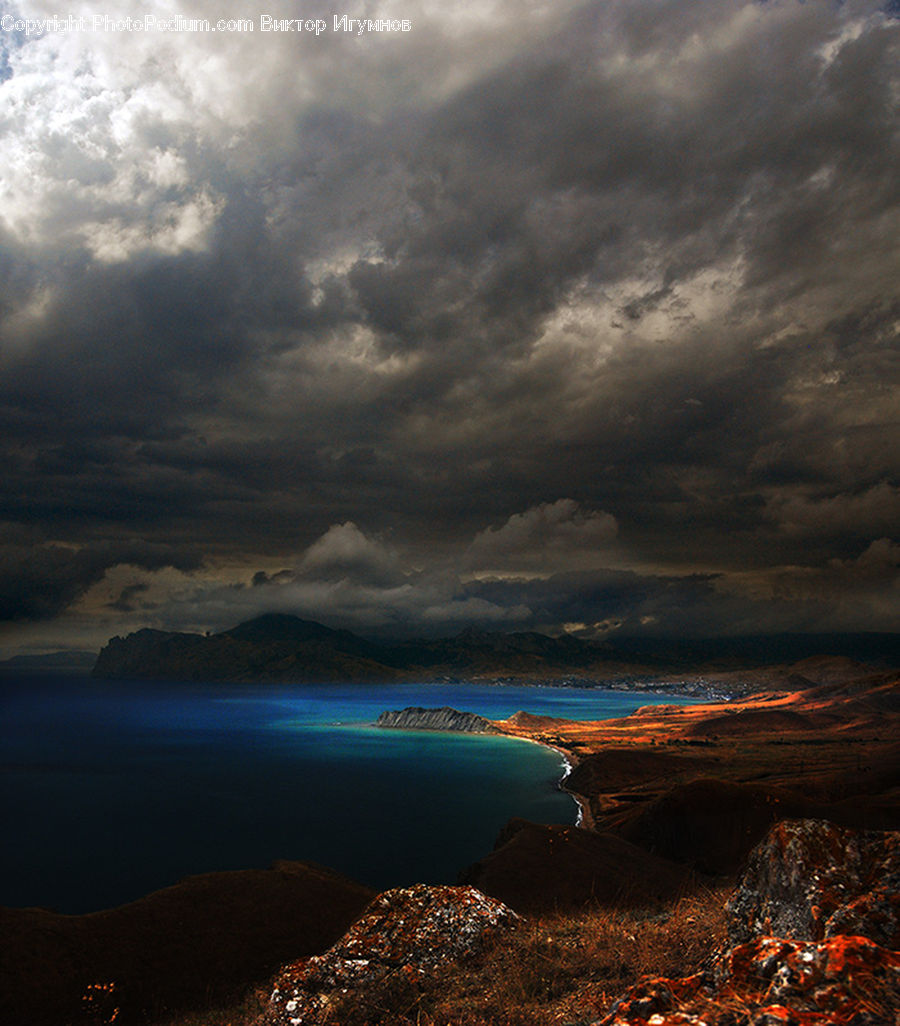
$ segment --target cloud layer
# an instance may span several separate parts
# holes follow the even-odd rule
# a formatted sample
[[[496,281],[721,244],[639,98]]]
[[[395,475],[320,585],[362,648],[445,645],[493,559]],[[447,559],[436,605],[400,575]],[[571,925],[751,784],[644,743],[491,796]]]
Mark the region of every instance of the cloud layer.
[[[900,23],[893,5],[835,0],[611,0],[603,4],[427,3],[368,5],[367,14],[410,19],[411,32],[370,34],[229,33],[0,33],[0,447],[5,470],[0,509],[0,605],[10,648],[102,636],[147,623],[213,628],[276,605],[345,625],[433,631],[469,624],[715,633],[765,629],[894,629],[897,615],[898,425]],[[0,16],[38,17],[54,11],[2,2]],[[208,9],[209,18],[247,16],[238,9]],[[142,14],[124,0],[110,14]]]

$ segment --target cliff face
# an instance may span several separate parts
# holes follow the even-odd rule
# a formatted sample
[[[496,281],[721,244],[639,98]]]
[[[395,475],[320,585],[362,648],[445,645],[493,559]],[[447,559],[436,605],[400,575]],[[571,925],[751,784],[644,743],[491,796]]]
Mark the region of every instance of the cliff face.
[[[447,706],[439,708],[408,707],[402,710],[392,710],[381,713],[374,725],[381,728],[461,732],[470,733],[499,733],[498,729],[488,720],[475,714],[456,710]]]

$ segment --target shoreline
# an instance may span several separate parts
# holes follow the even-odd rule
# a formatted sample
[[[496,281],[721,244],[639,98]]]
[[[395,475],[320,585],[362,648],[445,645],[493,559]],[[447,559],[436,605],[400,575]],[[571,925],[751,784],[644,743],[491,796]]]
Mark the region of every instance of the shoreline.
[[[564,761],[565,769],[562,777],[558,783],[559,789],[568,795],[575,801],[578,811],[575,826],[580,829],[593,830],[594,825],[588,798],[566,786],[565,782],[571,774],[577,763],[571,753],[559,747],[542,742],[536,742],[561,755]]]
[[[844,799],[858,797],[852,817],[868,829],[894,829],[897,803],[889,797],[889,767],[896,765],[900,714],[896,705],[900,684],[895,671],[855,676],[857,669],[824,661],[821,667],[804,665],[806,686],[760,691],[737,701],[646,705],[622,717],[591,721],[565,720],[520,713],[494,724],[502,733],[544,745],[564,757],[567,768],[558,786],[579,805],[578,826],[593,833],[647,831],[657,849],[678,861],[688,855],[720,873],[730,872],[748,852],[737,837],[719,851],[702,839],[710,809],[725,822],[743,816],[758,827],[774,817],[823,816],[832,808],[836,816],[851,816]],[[568,777],[579,765],[578,784],[586,793],[575,792]],[[655,801],[670,794],[669,802]]]
[[[577,763],[577,757],[567,750],[550,743],[504,730],[502,726],[503,721],[491,721],[498,729],[503,736],[535,744],[558,754],[562,758],[564,771],[557,784],[559,790],[572,798],[577,808],[577,816],[574,826],[579,829],[592,830],[593,824],[588,798],[565,786],[565,782],[571,774]]]

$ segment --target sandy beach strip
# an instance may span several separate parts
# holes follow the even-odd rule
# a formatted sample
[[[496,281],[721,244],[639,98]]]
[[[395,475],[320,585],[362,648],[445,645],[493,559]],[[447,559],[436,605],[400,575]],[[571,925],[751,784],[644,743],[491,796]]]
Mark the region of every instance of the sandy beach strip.
[[[587,829],[592,829],[593,821],[589,805],[588,799],[566,786],[565,782],[577,763],[577,758],[570,752],[562,748],[544,741],[506,729],[503,721],[491,721],[503,736],[536,744],[557,754],[562,758],[563,766],[563,774],[558,783],[559,789],[573,799],[578,809],[575,827]]]

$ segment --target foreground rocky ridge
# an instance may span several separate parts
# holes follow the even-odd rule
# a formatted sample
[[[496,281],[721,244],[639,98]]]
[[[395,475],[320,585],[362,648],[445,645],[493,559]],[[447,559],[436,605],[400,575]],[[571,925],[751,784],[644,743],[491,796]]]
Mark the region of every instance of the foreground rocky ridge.
[[[862,937],[841,935],[824,942],[802,942],[776,937],[763,937],[730,950],[711,971],[678,980],[650,978],[635,986],[597,1026],[893,1026],[900,1003],[900,956]]]
[[[741,942],[723,953],[709,970],[682,979],[646,978],[618,1001],[599,1026],[883,1026],[891,1026],[900,1014],[900,833],[848,832],[822,820],[780,822],[755,851],[728,905],[730,937]]]
[[[900,834],[844,831],[825,821],[804,820],[780,822],[754,852],[727,906],[732,945],[719,952],[704,969],[686,978],[644,977],[598,1018],[591,1014],[590,986],[581,993],[579,1018],[572,1020],[577,1001],[566,1015],[573,1026],[891,1026],[900,1012],[900,921],[897,914],[900,876]],[[422,885],[382,893],[336,945],[323,954],[288,965],[274,980],[267,1008],[254,1026],[324,1026],[328,1023],[371,1021],[359,1009],[371,1009],[372,1022],[451,1022],[424,1010],[434,1006],[434,990],[446,986],[448,965],[463,980],[486,950],[498,950],[524,923],[513,911],[470,887],[428,887]],[[402,1006],[390,1007],[389,978],[402,990]],[[516,1017],[493,1022],[548,1022],[560,1019],[548,1011],[539,1019]]]

